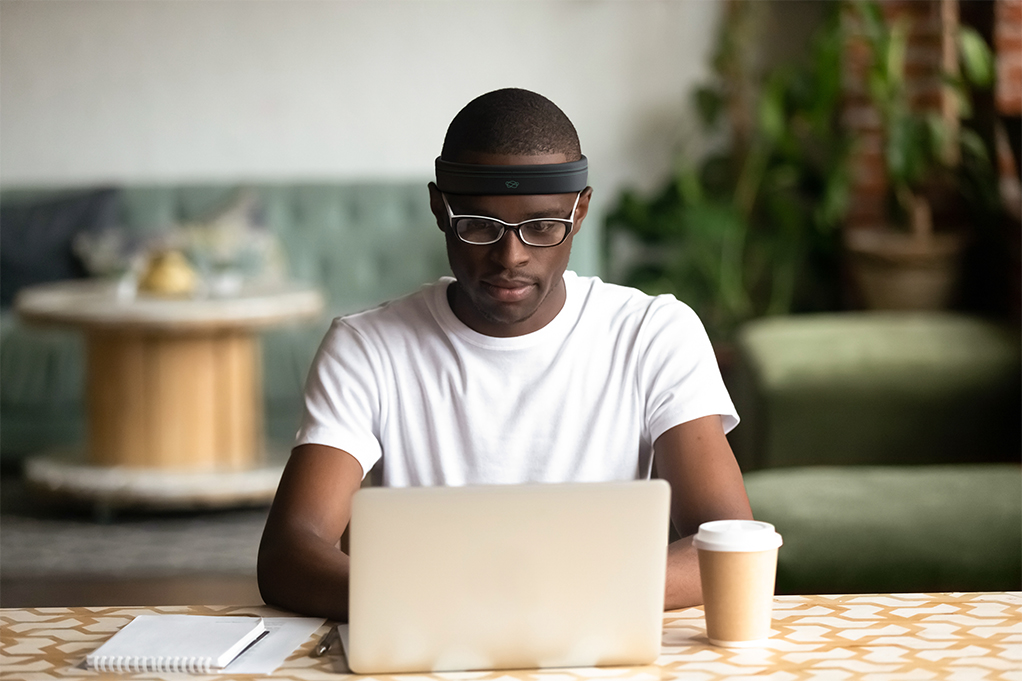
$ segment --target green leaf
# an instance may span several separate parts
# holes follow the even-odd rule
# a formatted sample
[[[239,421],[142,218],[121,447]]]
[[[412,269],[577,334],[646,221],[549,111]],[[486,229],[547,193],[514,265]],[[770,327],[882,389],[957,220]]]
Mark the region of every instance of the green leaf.
[[[850,192],[847,174],[843,172],[834,172],[827,180],[823,199],[817,206],[814,212],[814,222],[818,231],[822,233],[828,232],[835,228],[843,218],[850,202]]]
[[[959,141],[963,150],[972,157],[986,164],[990,164],[990,160],[987,148],[981,136],[975,131],[968,128],[962,128],[959,133]]]
[[[698,87],[693,94],[693,102],[701,123],[708,128],[715,128],[718,122],[724,109],[724,100],[718,89],[711,87]]]
[[[982,88],[987,88],[991,86],[994,80],[994,60],[990,49],[980,34],[970,26],[960,26],[958,37],[959,54],[965,77],[971,83]]]
[[[894,87],[899,88],[903,87],[905,72],[904,68],[907,49],[908,26],[906,20],[900,18],[891,26],[885,50],[883,54],[887,80]]]
[[[762,93],[759,109],[759,123],[762,134],[771,142],[776,143],[785,133],[784,91],[782,79],[775,77],[768,82]]]
[[[690,168],[684,168],[677,173],[676,178],[676,184],[678,193],[682,198],[686,205],[695,205],[702,204],[704,200],[703,188],[697,172]]]
[[[902,184],[907,182],[910,175],[912,147],[912,134],[910,122],[908,118],[903,117],[890,122],[885,148],[885,157],[887,168],[891,181],[896,184]]]
[[[856,5],[859,14],[863,21],[863,30],[866,38],[875,45],[880,45],[884,40],[887,33],[887,27],[880,6],[875,2],[858,2]]]
[[[936,161],[942,157],[941,151],[955,143],[955,134],[948,126],[940,115],[936,113],[931,113],[925,116],[924,123],[926,128],[925,136],[929,143],[926,153],[926,160],[932,160]]]

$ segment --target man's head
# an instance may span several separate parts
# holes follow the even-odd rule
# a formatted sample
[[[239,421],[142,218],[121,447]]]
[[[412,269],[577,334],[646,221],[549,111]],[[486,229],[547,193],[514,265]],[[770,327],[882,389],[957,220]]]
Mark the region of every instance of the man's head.
[[[569,119],[552,101],[538,94],[523,89],[509,88],[484,94],[467,104],[453,119],[446,134],[441,155],[442,159],[453,162],[472,162],[465,159],[479,155],[528,156],[563,154],[567,161],[578,161],[582,155],[577,132]]]
[[[519,89],[503,89],[483,95],[469,103],[451,122],[437,166],[438,184],[430,183],[431,207],[441,230],[446,233],[449,261],[457,281],[448,291],[454,313],[473,329],[492,336],[516,336],[540,329],[555,317],[566,300],[562,276],[567,265],[572,240],[587,212],[592,190],[586,186],[587,165],[573,124],[557,106],[538,94]],[[452,229],[451,215],[481,216],[512,224],[539,218],[569,219],[567,236],[557,245],[546,247],[524,244],[519,231],[509,228],[492,244],[469,243]]]

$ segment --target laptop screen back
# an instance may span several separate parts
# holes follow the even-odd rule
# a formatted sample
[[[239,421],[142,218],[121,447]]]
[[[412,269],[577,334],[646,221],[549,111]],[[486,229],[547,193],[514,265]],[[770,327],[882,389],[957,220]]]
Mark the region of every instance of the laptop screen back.
[[[351,560],[348,659],[353,672],[384,673],[638,664],[653,663],[660,651],[668,529],[670,487],[665,481],[430,488],[364,489],[353,500],[350,543]]]

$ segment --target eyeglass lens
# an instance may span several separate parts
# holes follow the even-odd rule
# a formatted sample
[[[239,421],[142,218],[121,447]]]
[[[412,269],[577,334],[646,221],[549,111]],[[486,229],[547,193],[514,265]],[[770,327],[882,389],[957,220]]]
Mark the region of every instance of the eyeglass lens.
[[[524,243],[535,246],[552,246],[557,245],[563,241],[571,225],[568,221],[552,220],[531,220],[520,224],[517,232]],[[454,221],[454,227],[461,239],[469,243],[482,245],[497,242],[503,235],[506,226],[499,222],[478,217],[458,217]]]

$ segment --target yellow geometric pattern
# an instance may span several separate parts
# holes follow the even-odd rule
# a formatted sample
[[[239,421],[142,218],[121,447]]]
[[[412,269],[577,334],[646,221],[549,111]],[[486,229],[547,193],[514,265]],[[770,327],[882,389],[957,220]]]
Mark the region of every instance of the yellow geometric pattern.
[[[390,681],[574,681],[581,679],[652,681],[679,679],[698,681],[744,678],[775,681],[868,679],[879,681],[898,679],[999,680],[1022,681],[1022,592],[982,593],[782,596],[775,598],[773,636],[765,647],[749,649],[716,648],[706,641],[702,607],[665,613],[662,652],[655,665],[644,667],[477,672],[367,677]],[[204,606],[0,609],[0,679],[28,681],[58,679],[182,679],[186,676],[142,674],[104,676],[81,667],[84,657],[135,616],[145,613],[283,616],[288,614],[266,607]],[[276,673],[265,679],[338,681],[348,674],[343,656],[337,649],[321,659],[307,655],[327,626],[323,627],[294,653]],[[228,679],[233,677],[209,675],[203,679]]]

